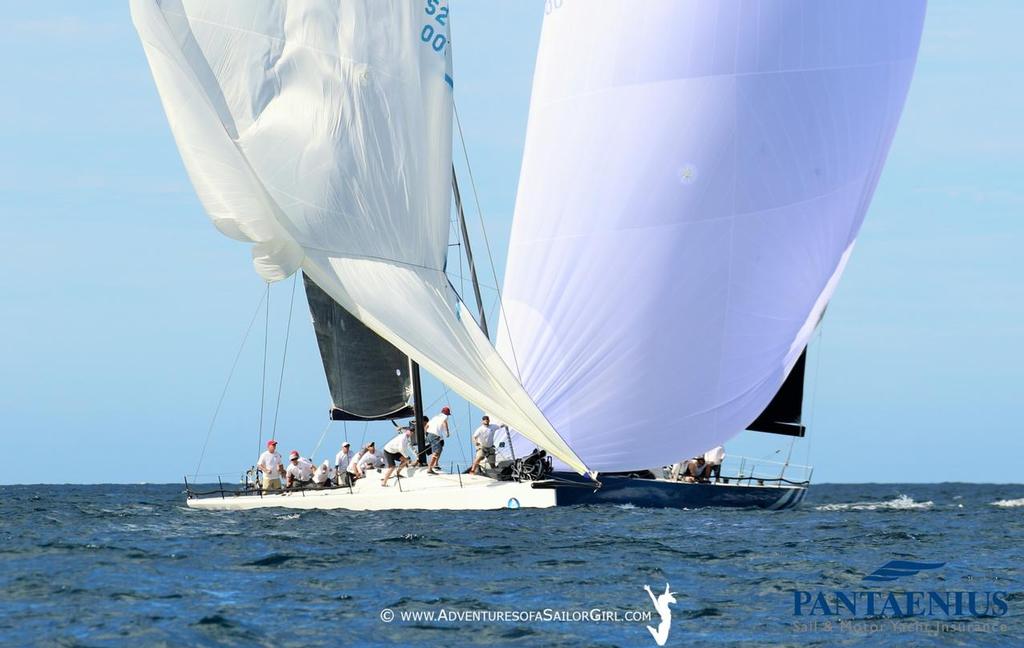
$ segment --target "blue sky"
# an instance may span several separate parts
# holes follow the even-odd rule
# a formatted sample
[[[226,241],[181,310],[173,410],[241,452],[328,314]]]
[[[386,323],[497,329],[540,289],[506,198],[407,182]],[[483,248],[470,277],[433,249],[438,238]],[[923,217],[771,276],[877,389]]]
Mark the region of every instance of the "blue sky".
[[[7,3],[0,30],[0,56],[8,62],[0,110],[0,273],[0,433],[8,461],[0,482],[176,482],[195,470],[214,409],[246,326],[264,289],[250,265],[248,248],[217,233],[202,212],[181,166],[125,2]],[[934,2],[930,4],[917,71],[899,130],[851,262],[812,350],[805,411],[812,430],[794,449],[794,460],[810,459],[817,481],[1022,481],[1024,373],[1024,221],[1023,51],[1018,31],[1024,15],[1021,2]],[[456,2],[452,10],[457,104],[499,276],[511,221],[543,2]],[[329,400],[305,306],[298,290],[276,433],[284,448],[311,452],[324,431]],[[258,325],[247,343],[211,436],[201,472],[238,475],[257,448],[263,330]],[[291,284],[272,287],[267,421],[272,419]],[[343,440],[384,439],[386,425],[330,425],[320,457]],[[726,447],[732,453],[769,455],[789,442],[748,432]],[[452,399],[464,447],[471,418],[465,403]],[[470,222],[478,256],[486,258],[474,209]],[[445,398],[441,385],[429,380],[427,400]],[[461,462],[469,450],[452,446],[445,459]]]

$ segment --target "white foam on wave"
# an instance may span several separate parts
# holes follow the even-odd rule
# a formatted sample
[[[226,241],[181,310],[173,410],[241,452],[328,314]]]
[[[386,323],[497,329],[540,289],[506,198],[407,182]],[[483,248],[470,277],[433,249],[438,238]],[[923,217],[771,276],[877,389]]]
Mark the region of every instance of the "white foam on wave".
[[[860,502],[828,504],[816,507],[815,510],[826,511],[865,510],[871,511],[878,510],[924,510],[932,508],[935,504],[931,501],[919,502],[904,494],[900,494],[899,496],[891,500],[879,502]]]
[[[1009,499],[999,500],[991,503],[991,505],[1000,507],[1009,508],[1024,507],[1024,498],[1019,498],[1017,499]]]
[[[294,514],[288,514],[280,515],[276,516],[277,519],[284,520],[292,520],[300,518],[300,514],[296,513]]]

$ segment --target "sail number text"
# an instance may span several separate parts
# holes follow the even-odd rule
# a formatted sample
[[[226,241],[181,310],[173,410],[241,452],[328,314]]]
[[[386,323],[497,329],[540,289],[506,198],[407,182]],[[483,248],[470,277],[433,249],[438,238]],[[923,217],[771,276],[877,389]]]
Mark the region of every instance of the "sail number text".
[[[426,15],[433,18],[433,22],[427,22],[422,28],[420,37],[423,42],[428,44],[436,52],[443,52],[447,42],[447,37],[445,33],[449,9],[446,4],[442,4],[442,0],[425,0],[424,10]],[[435,28],[434,23],[441,26],[441,29]]]

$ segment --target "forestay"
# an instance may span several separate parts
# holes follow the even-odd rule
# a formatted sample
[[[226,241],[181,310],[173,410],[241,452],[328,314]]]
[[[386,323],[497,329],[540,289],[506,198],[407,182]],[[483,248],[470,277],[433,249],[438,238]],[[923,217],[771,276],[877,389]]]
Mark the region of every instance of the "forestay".
[[[280,2],[273,0],[131,0],[132,13],[186,169],[205,208],[220,232],[253,245],[254,267],[268,281],[283,279],[300,268],[351,314],[473,403],[515,426],[580,472],[586,468],[555,432],[469,316],[463,316],[444,275],[450,202],[452,85],[448,45],[448,6],[436,0],[397,2],[318,0]]]
[[[712,448],[745,428],[765,408],[806,346],[836,286],[877,183],[911,80],[924,16],[924,0],[644,1],[563,0],[548,3],[536,65],[527,135],[505,279],[499,348],[551,423],[593,469],[626,470],[661,465]]]

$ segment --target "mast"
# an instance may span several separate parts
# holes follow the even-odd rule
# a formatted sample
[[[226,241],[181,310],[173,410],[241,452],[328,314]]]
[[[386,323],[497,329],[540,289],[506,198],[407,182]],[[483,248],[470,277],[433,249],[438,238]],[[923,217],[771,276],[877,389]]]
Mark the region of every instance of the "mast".
[[[409,363],[413,392],[413,405],[415,421],[414,428],[417,450],[417,457],[418,461],[421,466],[426,465],[427,461],[427,452],[424,427],[422,422],[423,416],[423,404],[419,364],[410,358]]]
[[[455,203],[458,215],[462,236],[465,246],[467,260],[471,274],[471,278],[480,319],[480,326],[485,336],[489,337],[489,333],[486,321],[484,305],[482,301],[480,289],[470,244],[461,197],[453,163],[452,168],[452,185]]]

